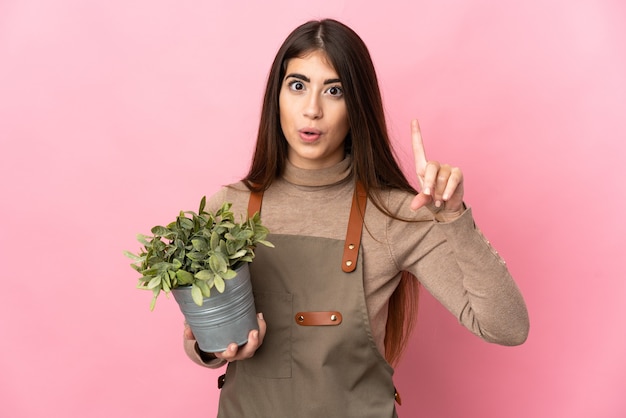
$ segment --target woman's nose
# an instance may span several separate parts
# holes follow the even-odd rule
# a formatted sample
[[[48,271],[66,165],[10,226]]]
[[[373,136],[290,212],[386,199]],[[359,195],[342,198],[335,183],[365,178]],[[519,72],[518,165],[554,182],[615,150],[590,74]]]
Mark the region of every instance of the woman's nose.
[[[323,115],[320,99],[317,95],[313,94],[309,96],[309,97],[305,105],[304,112],[304,116],[313,119],[320,119]]]

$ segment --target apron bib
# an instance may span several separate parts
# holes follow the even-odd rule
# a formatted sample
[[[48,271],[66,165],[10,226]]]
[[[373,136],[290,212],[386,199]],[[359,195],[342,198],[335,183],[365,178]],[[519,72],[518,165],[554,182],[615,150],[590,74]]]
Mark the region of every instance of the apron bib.
[[[394,398],[395,391],[392,379],[393,370],[380,353],[372,337],[363,289],[362,253],[359,246],[364,206],[359,211],[355,193],[350,219],[352,224],[355,212],[361,221],[357,233],[349,227],[346,241],[316,237],[274,234],[267,238],[276,248],[257,247],[255,260],[250,266],[257,312],[263,312],[267,325],[267,331],[263,343],[252,358],[229,363],[223,383],[218,418],[391,418],[396,417]],[[350,251],[357,252],[362,256],[350,255]],[[355,246],[353,238],[356,233],[358,237]]]

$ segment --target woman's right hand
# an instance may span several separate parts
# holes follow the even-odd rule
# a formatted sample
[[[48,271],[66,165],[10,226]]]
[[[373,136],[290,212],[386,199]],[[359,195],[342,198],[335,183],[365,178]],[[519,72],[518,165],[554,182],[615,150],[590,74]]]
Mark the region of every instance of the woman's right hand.
[[[258,313],[257,316],[259,330],[251,330],[248,337],[248,342],[240,347],[235,343],[230,344],[224,352],[218,353],[209,353],[217,358],[225,360],[229,362],[239,360],[247,359],[252,357],[256,351],[262,344],[266,331],[266,324],[262,313]],[[185,321],[184,336],[185,340],[195,340],[195,337],[189,325]]]

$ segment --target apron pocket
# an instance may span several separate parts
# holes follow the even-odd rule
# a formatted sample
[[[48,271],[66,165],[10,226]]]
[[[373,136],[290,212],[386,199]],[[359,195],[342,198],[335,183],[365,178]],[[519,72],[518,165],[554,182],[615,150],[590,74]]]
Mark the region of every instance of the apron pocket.
[[[291,331],[293,319],[292,310],[292,294],[280,292],[270,292],[254,291],[254,297],[257,312],[262,312],[267,325],[267,330],[262,344],[252,358],[239,362],[239,366],[249,375],[265,378],[290,378],[292,374],[291,361]]]

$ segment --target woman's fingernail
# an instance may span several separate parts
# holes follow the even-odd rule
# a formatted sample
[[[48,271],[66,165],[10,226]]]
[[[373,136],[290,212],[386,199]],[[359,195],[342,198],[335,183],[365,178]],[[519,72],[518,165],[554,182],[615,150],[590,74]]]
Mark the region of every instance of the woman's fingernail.
[[[257,313],[257,317],[258,319],[262,319],[263,321],[264,317],[262,312],[258,312],[260,313]]]

